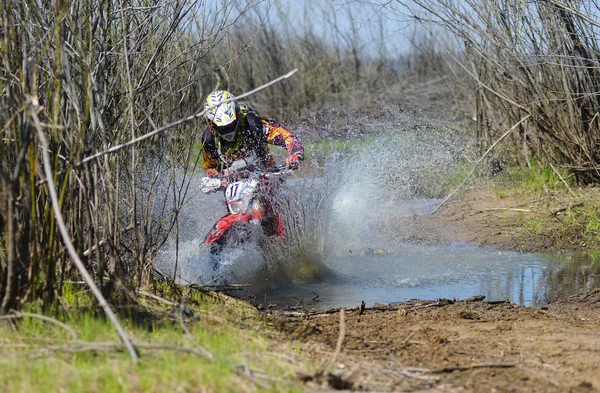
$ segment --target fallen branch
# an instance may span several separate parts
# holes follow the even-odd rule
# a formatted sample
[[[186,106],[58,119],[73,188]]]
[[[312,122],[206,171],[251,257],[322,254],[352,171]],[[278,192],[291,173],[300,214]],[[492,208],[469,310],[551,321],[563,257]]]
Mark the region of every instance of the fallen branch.
[[[201,285],[196,287],[214,290],[223,290],[223,288],[227,288],[231,290],[243,290],[243,288],[246,288],[251,286],[248,284],[215,284],[213,285]]]
[[[208,354],[192,348],[176,346],[156,344],[148,344],[136,343],[133,345],[137,348],[155,350],[169,350],[182,352],[191,353],[199,357],[204,358],[208,360],[212,360],[212,354]]]
[[[106,351],[121,350],[123,346],[121,343],[105,342],[77,342],[70,345],[58,346],[46,346],[41,349],[54,352],[81,353],[80,352]],[[193,348],[159,344],[133,343],[132,345],[136,348],[140,349],[155,350],[167,350],[195,354],[193,355],[210,360],[213,360],[205,354]]]
[[[480,296],[474,296],[467,298],[463,300],[465,303],[478,302],[482,302],[485,298],[487,296],[483,295],[478,295]]]
[[[474,296],[462,300],[454,298],[454,300],[443,298],[435,300],[428,300],[416,302],[396,303],[390,303],[390,305],[375,305],[367,308],[363,305],[353,308],[349,308],[334,307],[323,310],[286,311],[277,312],[277,315],[288,317],[309,318],[315,316],[320,316],[337,313],[343,310],[347,313],[357,312],[358,315],[362,315],[367,311],[375,311],[390,312],[402,310],[419,310],[429,308],[446,306],[461,302],[477,302],[481,301],[486,304],[497,304],[506,303],[510,304],[510,300],[494,301],[483,302],[486,296]]]
[[[323,310],[315,310],[307,311],[309,310],[301,311],[283,311],[280,315],[288,317],[307,317],[323,315],[331,314],[335,314],[340,312],[341,308],[337,307],[327,309]],[[356,308],[352,309],[345,310],[351,312],[357,310]],[[368,307],[364,309],[369,309]]]
[[[525,212],[531,212],[543,214],[546,213],[541,211],[536,210],[517,208],[485,208],[487,209],[482,209],[478,210],[475,214],[481,213],[489,211],[506,211]]]
[[[455,371],[463,371],[482,368],[512,368],[516,367],[516,364],[504,363],[486,363],[482,364],[477,364],[466,366],[445,367],[443,368],[435,369],[428,371],[431,373],[449,373]]]
[[[511,303],[510,299],[505,299],[507,300],[503,300],[489,301],[485,302],[486,304],[491,305],[509,304],[511,304]]]
[[[194,284],[189,286],[192,289],[198,290],[205,293],[212,292],[240,291],[251,286],[248,284],[224,284],[204,285]]]
[[[420,309],[434,307],[441,307],[453,304],[455,303],[455,301],[449,299],[441,298],[437,300],[437,301],[426,304],[414,306],[412,309]]]

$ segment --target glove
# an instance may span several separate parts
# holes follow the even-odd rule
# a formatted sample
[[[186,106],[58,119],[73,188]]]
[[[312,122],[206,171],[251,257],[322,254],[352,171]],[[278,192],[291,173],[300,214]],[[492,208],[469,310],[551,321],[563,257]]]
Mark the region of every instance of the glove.
[[[235,171],[231,170],[232,169],[227,168],[220,172],[213,168],[210,168],[205,170],[206,173],[208,177],[213,178],[231,178],[235,175]]]
[[[215,169],[213,168],[209,168],[205,170],[205,171],[208,177],[214,178],[219,176],[219,172]]]
[[[217,191],[227,183],[223,184],[221,180],[217,178],[211,177],[203,177],[201,180],[200,186],[200,190],[204,193],[206,194]]]
[[[303,154],[302,152],[298,152],[288,156],[285,160],[285,164],[288,169],[293,169],[293,170],[297,169],[300,165],[304,158]]]

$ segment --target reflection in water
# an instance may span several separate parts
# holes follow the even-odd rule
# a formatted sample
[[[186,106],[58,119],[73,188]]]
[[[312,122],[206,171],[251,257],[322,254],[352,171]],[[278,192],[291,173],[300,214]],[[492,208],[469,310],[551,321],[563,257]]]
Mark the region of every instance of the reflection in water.
[[[583,295],[600,286],[600,252],[596,251],[594,252],[582,252],[562,254],[549,257],[548,267],[544,271],[543,279],[545,284],[544,300],[551,301],[559,298],[576,294]]]
[[[474,247],[436,247],[432,254],[430,246],[425,258],[418,260],[410,258],[424,252],[417,246],[407,246],[408,259],[394,258],[345,259],[342,263],[334,263],[338,275],[323,282],[299,285],[288,285],[284,288],[270,290],[257,297],[282,306],[292,306],[301,304],[306,307],[326,308],[331,306],[354,307],[364,300],[368,305],[418,299],[456,298],[463,299],[473,296],[485,295],[487,301],[507,300],[525,306],[539,306],[561,297],[586,293],[599,286],[600,266],[597,253],[575,253],[550,256],[546,255],[505,252]],[[318,302],[312,299],[318,294]]]

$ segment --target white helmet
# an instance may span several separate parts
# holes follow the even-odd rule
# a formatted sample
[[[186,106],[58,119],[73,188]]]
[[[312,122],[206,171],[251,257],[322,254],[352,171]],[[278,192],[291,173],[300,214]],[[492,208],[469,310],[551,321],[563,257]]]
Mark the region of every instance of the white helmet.
[[[209,94],[205,103],[205,108],[207,111],[205,115],[207,119],[213,122],[218,127],[223,127],[233,123],[236,119],[237,103],[232,99],[236,98],[232,94],[224,90],[218,90]],[[231,100],[224,103],[222,102],[227,100]]]

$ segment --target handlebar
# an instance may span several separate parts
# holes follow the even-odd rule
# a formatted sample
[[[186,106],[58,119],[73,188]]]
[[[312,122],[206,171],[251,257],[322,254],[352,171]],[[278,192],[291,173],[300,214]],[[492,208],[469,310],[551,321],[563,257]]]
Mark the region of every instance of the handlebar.
[[[272,173],[283,172],[287,170],[289,170],[288,169],[285,164],[281,164],[268,168],[267,168],[265,172],[268,173]]]
[[[201,181],[200,190],[206,194],[224,189],[230,183],[238,181],[242,178],[264,178],[269,179],[278,178],[282,178],[293,173],[293,170],[287,168],[284,163],[268,168],[261,172],[259,171],[254,171],[244,170],[236,171],[232,177],[203,177]],[[247,176],[239,176],[243,174]]]

